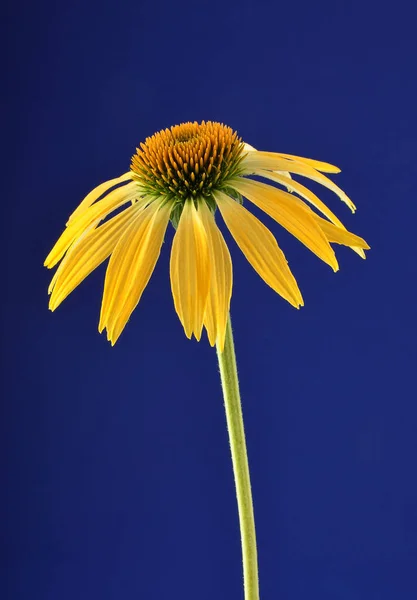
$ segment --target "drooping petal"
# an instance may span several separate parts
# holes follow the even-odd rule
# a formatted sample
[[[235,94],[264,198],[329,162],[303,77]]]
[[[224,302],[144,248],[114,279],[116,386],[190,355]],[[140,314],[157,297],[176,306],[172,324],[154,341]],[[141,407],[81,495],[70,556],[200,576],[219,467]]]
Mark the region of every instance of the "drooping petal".
[[[206,233],[208,245],[208,253],[210,264],[210,288],[204,318],[204,325],[207,331],[210,344],[213,346],[218,342],[221,351],[223,350],[232,291],[232,264],[230,254],[228,248],[220,231],[215,222],[214,215],[208,207],[205,202],[201,202],[199,211]]]
[[[162,219],[156,219],[163,200],[151,202],[147,207],[139,211],[126,229],[123,235],[119,240],[110,258],[106,273],[99,327],[99,332],[107,328],[108,339],[113,343],[113,328],[121,315],[120,325],[124,318],[126,323],[131,313],[126,316],[128,311],[124,311],[125,305],[129,308],[131,304],[128,298],[134,286],[132,297],[135,301],[133,309],[139,301],[140,297],[150,278],[159,255],[160,245],[158,247],[160,229],[156,225],[157,234],[152,238],[155,222],[160,223],[164,221],[164,217],[167,213],[169,218],[169,209],[164,209],[161,214]]]
[[[115,319],[109,318],[107,326],[108,337],[113,345],[114,345],[122,332],[135,308],[139,302],[143,292],[152,274],[159,257],[170,215],[172,206],[168,203],[164,203],[154,215],[140,240],[136,238],[131,242],[138,245],[138,252],[127,278],[125,281],[131,284],[128,293],[122,292],[125,299],[123,306]]]
[[[237,202],[221,192],[216,192],[215,199],[218,207],[227,226],[238,245],[249,262],[265,282],[295,307],[303,305],[302,297],[296,281],[290,270],[284,255],[271,232],[253,215]]]
[[[187,200],[184,206],[173,242],[170,263],[170,277],[175,309],[187,335],[190,339],[193,333],[198,340],[200,339],[208,296],[211,276],[207,238],[204,226],[192,200]]]
[[[316,160],[293,155],[289,154],[270,152],[263,152],[264,155],[268,155],[274,158],[281,158],[288,159],[295,162],[307,165],[319,171],[328,173],[332,173],[336,174],[341,172],[340,168],[334,165],[330,164],[326,162]]]
[[[299,206],[290,194],[269,185],[248,179],[242,178],[236,178],[232,184],[235,189],[274,219],[286,229],[322,260],[331,266],[335,272],[339,269],[335,254],[323,232],[308,211]]]
[[[81,282],[111,254],[124,231],[144,206],[144,202],[131,206],[98,228],[92,227],[73,244],[59,266],[57,271],[49,306],[51,310],[55,310],[62,302]]]
[[[325,215],[331,222],[340,227],[345,228],[338,218],[311,190],[294,180],[288,180],[286,176],[279,174],[275,171],[268,171],[259,169],[254,174],[271,180],[284,186],[296,193],[307,201]]]
[[[92,232],[93,232],[99,223],[100,222],[96,221],[91,224],[85,231],[72,245],[60,263],[52,278],[48,287],[48,295],[52,294],[56,286],[56,284],[61,275],[66,268],[71,256],[73,256],[79,244],[82,243],[83,239],[87,236]],[[53,311],[57,306],[53,309],[50,298],[49,309]]]
[[[271,171],[259,170],[255,174],[272,180],[285,186],[289,189],[298,194],[316,208],[330,220],[335,225],[342,230],[347,231],[346,227],[344,225],[328,207],[309,189],[294,180],[288,181],[288,179],[280,174]],[[365,258],[365,254],[361,248],[356,246],[350,246],[353,251],[363,258]],[[296,202],[300,200],[295,196],[294,195],[292,200]],[[320,218],[313,210],[311,214],[315,217]],[[305,203],[301,203],[304,208],[306,208]],[[328,241],[333,242],[329,238]]]
[[[83,237],[84,237],[89,233],[95,229],[99,223],[99,221],[95,221],[87,227],[83,234],[73,243],[70,249],[67,253],[64,258],[59,265],[52,278],[48,287],[48,295],[51,295],[55,287],[57,281],[65,267],[66,260],[71,252],[78,243],[82,241]],[[49,303],[50,310],[54,310],[51,307],[51,303]]]
[[[137,194],[137,188],[135,183],[131,183],[110,193],[103,199],[91,206],[78,217],[73,219],[71,223],[64,231],[56,243],[47,257],[44,264],[46,267],[51,268],[58,263],[71,245],[79,236],[83,234],[90,225],[94,222],[99,222],[112,212],[134,198]]]
[[[306,177],[317,182],[334,192],[350,209],[355,213],[356,207],[347,195],[332,181],[327,177],[309,165],[295,162],[287,159],[275,157],[263,152],[249,152],[242,161],[242,167],[245,169],[244,174],[250,174],[259,169],[277,171],[286,171]]]
[[[244,143],[244,151],[250,151],[248,152],[255,151],[256,153],[256,149],[252,146],[250,144]],[[292,179],[291,174],[287,171],[276,171],[276,173],[284,176],[289,179]],[[287,188],[290,193],[292,191],[288,186]],[[249,173],[247,174],[253,174],[251,173],[253,172]]]
[[[99,198],[105,193],[113,187],[123,182],[131,180],[131,173],[130,171],[117,178],[112,179],[105,182],[101,184],[92,190],[83,200],[73,212],[70,216],[66,224],[68,226],[74,218],[78,217]]]
[[[368,250],[371,248],[364,239],[346,230],[336,226],[328,221],[313,213],[313,217],[325,235],[329,242],[344,245],[353,248],[357,248],[363,250]],[[362,252],[361,256],[365,259],[365,254]]]
[[[289,159],[294,161],[303,163],[308,165],[318,170],[323,172],[334,173],[339,173],[341,170],[337,166],[324,162],[289,154],[272,152],[263,152],[263,154],[267,154],[273,157]],[[254,147],[249,144],[244,143],[244,151],[257,151]]]

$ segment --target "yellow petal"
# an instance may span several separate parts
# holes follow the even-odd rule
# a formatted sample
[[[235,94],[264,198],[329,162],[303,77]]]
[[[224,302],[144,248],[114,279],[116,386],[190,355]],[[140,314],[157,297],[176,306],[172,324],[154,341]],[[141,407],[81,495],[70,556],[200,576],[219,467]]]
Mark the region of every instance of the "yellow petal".
[[[345,228],[341,222],[333,212],[310,190],[298,182],[293,180],[289,180],[284,176],[275,172],[258,169],[255,174],[267,178],[280,184],[286,187],[306,200],[326,216],[334,224],[344,229]]]
[[[256,153],[256,149],[252,146],[250,144],[244,143],[244,151],[255,151]],[[291,174],[287,171],[275,171],[280,175],[282,175],[288,178],[288,179],[292,179]],[[292,190],[291,188],[287,187],[288,191],[291,192]]]
[[[249,152],[242,161],[242,166],[245,170],[244,174],[250,174],[255,172],[256,170],[261,169],[276,171],[286,171],[306,177],[317,182],[334,192],[350,209],[355,213],[356,207],[347,195],[332,181],[327,177],[307,164],[302,164],[282,158],[274,157],[268,153],[260,152]]]
[[[171,205],[165,202],[154,215],[148,225],[147,230],[143,232],[143,236],[139,241],[137,238],[131,243],[138,244],[139,251],[126,280],[126,284],[130,282],[130,287],[128,293],[123,292],[125,299],[123,307],[119,312],[117,318],[108,322],[107,328],[108,336],[113,346],[114,345],[125,327],[132,313],[140,301],[143,292],[152,274],[160,254],[171,212]]]
[[[110,189],[115,186],[126,181],[131,180],[131,175],[130,171],[117,178],[112,179],[105,182],[101,184],[95,188],[88,194],[71,215],[68,220],[66,225],[68,226],[73,219],[80,216],[82,212],[94,203],[101,196]]]
[[[134,182],[115,190],[80,214],[80,216],[72,220],[70,224],[64,231],[56,243],[47,257],[44,264],[46,267],[51,268],[57,264],[74,241],[85,232],[88,227],[94,222],[103,220],[107,215],[132,199],[137,195],[137,188]]]
[[[71,247],[58,268],[50,302],[50,309],[54,311],[68,295],[96,268],[110,255],[125,230],[141,209],[140,205],[134,204],[96,229],[92,228],[78,239]]]
[[[343,224],[336,216],[313,192],[296,181],[292,180],[290,181],[285,177],[279,174],[279,176],[276,171],[265,171],[260,169],[255,174],[266,178],[286,186],[286,187],[300,196],[309,202],[331,221],[339,229],[347,231],[346,227]],[[354,252],[363,258],[365,258],[365,254],[361,247],[349,244],[345,244],[351,247]],[[320,224],[324,223],[325,224],[329,222],[324,219],[322,219],[312,210],[311,214],[316,220],[320,220]],[[343,237],[343,233],[339,235],[333,228],[327,228],[327,231],[334,231],[333,238],[336,234],[341,239],[347,239],[347,237]],[[329,238],[323,228],[321,227],[329,242],[339,243],[334,240]],[[296,196],[292,196],[293,201],[295,202],[300,201]],[[305,208],[307,208],[304,203],[299,203]]]
[[[310,166],[317,170],[322,172],[333,173],[338,173],[342,170],[336,166],[325,162],[293,155],[289,154],[268,152],[263,152],[264,155],[268,155],[274,158],[280,158],[289,159],[296,162]]]
[[[249,262],[265,282],[295,307],[303,306],[303,300],[296,281],[289,268],[283,252],[279,248],[275,238],[267,228],[253,215],[237,202],[221,192],[216,192],[215,200],[225,222],[236,242]]]
[[[72,256],[77,247],[89,233],[93,231],[98,224],[97,220],[89,226],[84,233],[74,242],[64,258],[59,265],[49,285],[48,290],[48,295],[52,294],[55,288],[57,282],[63,272],[66,268],[68,263],[68,259]],[[55,310],[52,306],[50,300],[49,306],[50,310]]]
[[[274,158],[283,158],[288,159],[306,164],[320,171],[324,172],[335,173],[339,173],[340,169],[333,165],[326,162],[316,160],[293,155],[289,154],[270,152],[262,152],[262,154],[270,156]],[[251,151],[257,152],[257,150],[252,146],[250,144],[244,143],[244,151],[252,152]]]
[[[236,178],[232,184],[235,189],[274,219],[286,229],[322,260],[331,266],[334,271],[338,271],[338,265],[334,252],[322,231],[309,212],[299,205],[290,194],[269,185],[248,179]]]
[[[100,333],[106,326],[109,339],[113,341],[113,328],[117,323],[118,317],[121,316],[121,322],[126,314],[124,307],[129,305],[128,296],[134,286],[136,294],[132,294],[136,299],[133,309],[139,301],[141,295],[149,280],[154,268],[159,252],[155,255],[155,249],[153,245],[152,234],[155,219],[163,201],[152,201],[146,208],[137,212],[135,217],[125,230],[112,253],[106,272],[99,327]],[[169,210],[165,209],[162,214],[168,213],[169,219]],[[127,322],[130,312],[123,325]],[[154,236],[156,241],[158,236]]]
[[[369,250],[370,248],[366,241],[362,238],[344,229],[338,227],[317,215],[313,214],[315,219],[327,238],[329,242],[360,249]],[[364,252],[362,257],[365,258]]]
[[[210,267],[207,238],[205,230],[199,214],[196,209],[192,200],[185,201],[185,203],[173,241],[170,264],[170,273],[171,287],[176,311],[188,338],[194,333],[195,337],[200,340],[210,283]]]
[[[221,351],[223,350],[232,291],[232,264],[229,251],[222,235],[215,222],[214,216],[204,201],[202,202],[199,209],[199,213],[206,232],[208,245],[208,252],[210,264],[210,289],[204,317],[204,325],[206,328],[211,346],[215,345],[217,340]]]

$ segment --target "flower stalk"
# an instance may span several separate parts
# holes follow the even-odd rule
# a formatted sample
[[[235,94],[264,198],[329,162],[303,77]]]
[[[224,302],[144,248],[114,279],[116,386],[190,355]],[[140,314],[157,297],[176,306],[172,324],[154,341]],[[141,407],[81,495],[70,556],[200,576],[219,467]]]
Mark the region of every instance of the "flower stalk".
[[[242,550],[244,585],[244,600],[259,600],[259,589],[256,538],[254,515],[247,453],[240,396],[235,352],[230,316],[227,323],[225,342],[223,352],[221,352],[218,343],[216,347],[225,406],[226,418],[230,444],[237,499],[240,527]]]

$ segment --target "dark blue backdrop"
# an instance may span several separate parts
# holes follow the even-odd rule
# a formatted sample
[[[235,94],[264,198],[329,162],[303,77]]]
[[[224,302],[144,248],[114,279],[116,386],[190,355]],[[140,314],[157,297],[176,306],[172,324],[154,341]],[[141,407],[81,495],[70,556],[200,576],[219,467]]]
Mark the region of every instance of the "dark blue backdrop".
[[[148,289],[115,349],[96,330],[105,268],[98,269],[53,315],[48,311],[46,290],[51,275],[41,264],[72,210],[92,186],[126,171],[135,146],[154,131],[187,120],[219,120],[237,129],[245,140],[259,148],[299,154],[333,162],[344,170],[336,179],[359,207],[355,216],[329,192],[321,195],[353,231],[364,236],[373,248],[365,262],[343,247],[338,252],[342,270],[335,274],[265,216],[264,222],[276,233],[304,293],[306,307],[297,312],[261,282],[231,241],[235,278],[232,307],[256,511],[262,600],[386,600],[415,598],[417,565],[415,236],[416,56],[414,21],[410,3],[350,2],[280,2],[261,0],[65,2],[10,3],[2,43],[7,45],[7,92],[2,99],[4,127],[3,218],[2,364],[1,474],[2,594],[7,600],[242,599],[240,544],[232,474],[215,354],[208,344],[187,341],[175,313],[169,287],[168,265],[172,228]]]

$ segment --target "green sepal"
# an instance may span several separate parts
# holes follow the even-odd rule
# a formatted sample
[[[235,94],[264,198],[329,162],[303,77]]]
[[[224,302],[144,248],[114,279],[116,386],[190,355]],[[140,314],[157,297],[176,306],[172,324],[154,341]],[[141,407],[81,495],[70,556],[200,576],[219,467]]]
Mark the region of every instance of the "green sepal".
[[[241,194],[233,188],[229,187],[231,188],[226,188],[225,187],[224,192],[235,200],[240,204],[243,205],[243,198]]]
[[[184,202],[177,202],[171,212],[170,219],[171,223],[176,231],[177,227],[178,228],[179,221],[181,216],[184,204]]]

